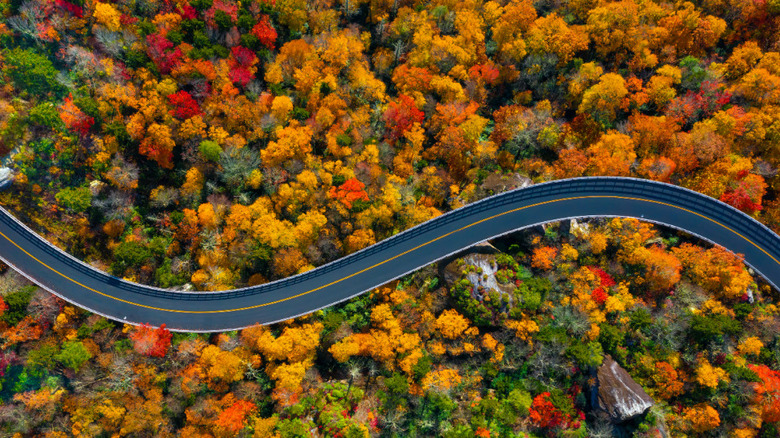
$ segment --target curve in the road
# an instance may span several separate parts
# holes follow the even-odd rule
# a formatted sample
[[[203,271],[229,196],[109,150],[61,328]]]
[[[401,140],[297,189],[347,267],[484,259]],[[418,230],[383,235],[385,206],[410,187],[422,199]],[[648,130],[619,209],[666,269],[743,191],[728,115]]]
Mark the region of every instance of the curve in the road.
[[[133,324],[146,323],[157,326],[164,323],[172,330],[210,332],[238,329],[255,324],[269,324],[312,312],[349,299],[477,243],[530,226],[572,218],[593,217],[633,217],[677,228],[744,255],[745,263],[758,272],[775,288],[780,284],[780,237],[753,218],[717,200],[677,186],[634,178],[592,177],[554,181],[495,195],[437,217],[360,251],[302,274],[262,285],[220,292],[177,292],[136,284],[106,274],[78,260],[50,244],[0,207],[0,259],[45,289],[79,306],[112,319]]]

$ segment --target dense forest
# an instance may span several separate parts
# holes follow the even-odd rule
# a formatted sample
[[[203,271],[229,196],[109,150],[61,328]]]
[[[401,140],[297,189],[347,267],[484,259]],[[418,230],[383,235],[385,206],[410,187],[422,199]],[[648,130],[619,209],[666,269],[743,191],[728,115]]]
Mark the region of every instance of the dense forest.
[[[14,173],[12,184],[0,193],[0,203],[55,244],[96,267],[129,280],[179,290],[217,291],[281,279],[349,254],[449,210],[524,183],[590,175],[633,176],[678,184],[722,200],[780,231],[780,1],[776,0],[498,0],[245,0],[71,0],[0,0],[0,155]],[[500,239],[494,252],[433,266],[342,305],[281,324],[216,335],[173,334],[165,328],[124,326],[78,309],[36,288],[8,269],[0,278],[0,427],[4,436],[360,437],[373,436],[518,437],[776,437],[780,431],[780,295],[751,274],[737,255],[678,233],[633,220],[614,219],[547,226]],[[647,413],[618,425],[593,406],[594,375],[606,357],[621,365],[655,402]]]

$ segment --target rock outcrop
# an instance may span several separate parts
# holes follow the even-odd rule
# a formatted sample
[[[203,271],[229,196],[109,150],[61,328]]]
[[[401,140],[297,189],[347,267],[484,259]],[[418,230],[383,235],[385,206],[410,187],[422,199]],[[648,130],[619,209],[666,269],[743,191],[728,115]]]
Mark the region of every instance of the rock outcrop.
[[[487,195],[499,193],[514,189],[527,187],[533,185],[533,181],[528,177],[518,174],[512,174],[506,175],[498,173],[492,173],[486,177],[480,187]]]
[[[10,184],[14,181],[14,174],[13,170],[7,167],[0,167],[0,188],[4,187]]]
[[[480,259],[491,260],[493,255],[501,252],[489,242],[483,242],[474,245],[458,253],[441,260],[439,264],[439,274],[450,286],[461,277],[461,272],[462,268],[458,266],[457,261],[461,259],[467,264],[474,264],[476,267],[476,261]]]
[[[495,255],[501,252],[489,243],[485,242],[476,245],[450,259],[444,261],[440,266],[440,274],[444,279],[448,287],[461,278],[464,267],[470,265],[479,269],[469,273],[465,276],[472,284],[476,290],[495,290],[504,293],[508,293],[514,290],[514,285],[499,284],[494,274],[498,270]]]
[[[598,408],[608,413],[612,421],[616,423],[621,423],[643,414],[654,404],[654,400],[631,377],[622,367],[607,355],[597,372],[597,398]]]

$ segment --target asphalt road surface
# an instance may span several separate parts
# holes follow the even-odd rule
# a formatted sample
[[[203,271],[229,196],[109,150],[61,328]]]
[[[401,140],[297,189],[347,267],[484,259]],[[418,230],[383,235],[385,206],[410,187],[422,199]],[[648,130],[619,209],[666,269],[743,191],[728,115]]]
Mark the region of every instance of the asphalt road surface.
[[[722,202],[677,186],[632,178],[593,177],[554,181],[496,195],[435,218],[365,249],[305,273],[263,285],[220,292],[175,292],[128,282],[94,269],[48,243],[0,207],[0,259],[45,289],[78,306],[121,322],[158,326],[164,323],[170,330],[208,332],[234,330],[257,324],[270,324],[312,312],[349,299],[477,243],[530,226],[572,218],[597,217],[633,217],[681,229],[744,256],[745,262],[776,288],[780,281],[780,237],[759,222]]]

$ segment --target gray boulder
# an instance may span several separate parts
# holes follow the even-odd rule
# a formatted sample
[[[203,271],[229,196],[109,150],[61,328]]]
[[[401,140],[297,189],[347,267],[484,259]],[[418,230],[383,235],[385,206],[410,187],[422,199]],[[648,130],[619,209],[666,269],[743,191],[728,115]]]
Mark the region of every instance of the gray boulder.
[[[598,408],[608,413],[612,421],[616,423],[622,423],[643,414],[654,404],[654,400],[648,395],[640,385],[636,383],[626,371],[610,357],[606,356],[602,364],[597,371],[597,396]]]
[[[14,173],[12,169],[7,167],[0,167],[0,188],[3,188],[11,184],[14,180]]]

